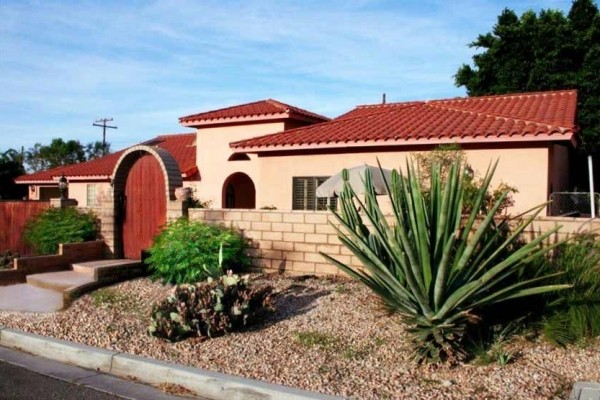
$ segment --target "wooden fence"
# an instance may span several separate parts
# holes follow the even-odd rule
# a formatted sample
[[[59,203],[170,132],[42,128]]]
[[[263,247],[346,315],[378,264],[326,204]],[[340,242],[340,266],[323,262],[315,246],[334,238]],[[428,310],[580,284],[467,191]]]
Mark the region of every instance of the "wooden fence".
[[[23,235],[25,224],[32,218],[50,206],[49,201],[0,201],[0,252],[7,250],[13,252],[17,252],[22,255],[27,255],[31,253],[31,249],[24,243]]]

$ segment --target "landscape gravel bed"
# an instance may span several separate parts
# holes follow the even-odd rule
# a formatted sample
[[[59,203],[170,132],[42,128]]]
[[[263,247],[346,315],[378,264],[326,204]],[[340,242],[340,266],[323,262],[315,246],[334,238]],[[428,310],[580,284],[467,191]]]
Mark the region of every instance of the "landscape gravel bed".
[[[410,346],[405,328],[398,317],[384,314],[369,291],[355,282],[337,277],[294,277],[283,275],[253,275],[252,280],[259,284],[270,283],[277,290],[274,299],[276,310],[264,324],[247,331],[209,340],[191,339],[176,343],[169,343],[148,335],[149,315],[153,304],[168,295],[172,288],[145,278],[124,282],[86,295],[77,300],[65,311],[45,314],[33,313],[0,312],[0,325],[89,345],[192,366],[354,399],[466,399],[566,399],[574,381],[600,381],[600,339],[584,347],[557,348],[541,340],[518,339],[510,343],[510,349],[517,353],[514,361],[504,366],[494,363],[486,365],[463,364],[456,366],[417,366],[410,360]]]

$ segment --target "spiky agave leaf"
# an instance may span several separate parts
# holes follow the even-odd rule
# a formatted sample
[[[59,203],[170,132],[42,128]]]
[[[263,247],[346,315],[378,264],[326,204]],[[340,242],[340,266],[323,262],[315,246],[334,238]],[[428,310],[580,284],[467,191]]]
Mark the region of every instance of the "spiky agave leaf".
[[[380,208],[369,170],[364,177],[365,193],[363,201],[348,183],[346,172],[344,188],[340,196],[340,212],[332,211],[341,227],[334,226],[340,240],[360,261],[366,271],[345,264],[328,255],[321,253],[327,260],[366,285],[381,298],[389,310],[402,315],[411,326],[415,347],[415,358],[419,361],[436,361],[440,359],[460,359],[464,354],[459,345],[468,325],[478,321],[477,312],[481,307],[510,299],[538,294],[570,287],[569,285],[540,285],[549,275],[523,281],[516,279],[517,272],[530,261],[560,244],[543,247],[543,242],[557,231],[558,227],[517,248],[512,248],[521,233],[544,208],[545,204],[535,208],[530,216],[511,233],[505,234],[506,219],[498,224],[494,217],[508,193],[503,193],[488,211],[485,207],[486,194],[498,162],[489,165],[469,216],[463,217],[465,164],[458,160],[452,165],[444,181],[439,165],[433,165],[428,192],[424,193],[417,171],[408,160],[405,175],[394,171],[391,182],[384,181],[390,198],[393,215],[389,223]]]

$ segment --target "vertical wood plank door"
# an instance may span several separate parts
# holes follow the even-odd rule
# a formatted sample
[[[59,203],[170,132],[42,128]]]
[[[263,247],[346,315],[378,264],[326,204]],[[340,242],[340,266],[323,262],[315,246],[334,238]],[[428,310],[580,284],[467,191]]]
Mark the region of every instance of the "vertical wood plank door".
[[[151,247],[154,238],[166,224],[166,191],[164,175],[158,162],[152,155],[144,155],[134,163],[128,175],[125,188],[125,211],[123,225],[123,244],[124,256],[129,259],[141,259],[141,252]]]

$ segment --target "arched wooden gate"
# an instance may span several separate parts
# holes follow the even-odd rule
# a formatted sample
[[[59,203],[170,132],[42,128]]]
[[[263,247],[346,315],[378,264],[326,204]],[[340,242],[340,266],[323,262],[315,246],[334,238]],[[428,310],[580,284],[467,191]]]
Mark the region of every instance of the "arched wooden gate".
[[[122,223],[123,245],[123,251],[125,258],[134,259],[140,259],[142,250],[148,249],[152,245],[153,239],[160,231],[166,222],[166,199],[165,194],[166,190],[163,172],[156,158],[150,154],[146,154],[138,159],[132,167],[128,174],[125,187],[124,210]]]
[[[130,259],[141,259],[143,250],[150,248],[154,238],[167,223],[167,202],[175,201],[174,190],[182,185],[181,173],[175,160],[170,153],[160,148],[140,145],[129,149],[123,154],[117,163],[113,175],[115,210],[115,252],[117,256],[123,256]]]

